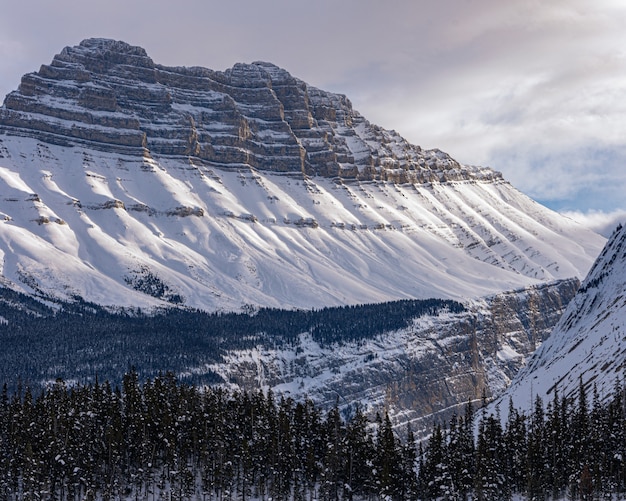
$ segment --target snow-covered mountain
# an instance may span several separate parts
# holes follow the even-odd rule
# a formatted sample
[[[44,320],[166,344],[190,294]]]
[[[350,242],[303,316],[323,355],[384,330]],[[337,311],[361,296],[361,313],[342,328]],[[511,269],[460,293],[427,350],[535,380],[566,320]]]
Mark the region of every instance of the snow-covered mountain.
[[[614,232],[572,301],[568,305],[563,315],[549,337],[534,354],[527,365],[519,373],[505,394],[499,399],[502,409],[506,409],[506,403],[511,396],[517,407],[527,410],[532,409],[532,402],[539,396],[546,403],[552,400],[556,389],[560,397],[565,396],[576,398],[581,379],[591,396],[591,388],[595,385],[601,398],[612,395],[617,381],[623,383],[626,364],[626,226],[620,225]]]
[[[354,109],[347,97],[318,90],[269,63],[239,64],[223,73],[202,68],[165,67],[154,63],[141,48],[110,40],[92,39],[65,49],[37,72],[25,75],[18,90],[8,94],[0,111],[0,271],[7,284],[30,293],[67,298],[78,296],[100,304],[148,307],[179,304],[211,310],[238,310],[253,305],[306,308],[407,298],[473,298],[565,278],[584,276],[606,240],[527,198],[491,169],[462,165],[438,150],[425,151],[394,133],[371,124]]]

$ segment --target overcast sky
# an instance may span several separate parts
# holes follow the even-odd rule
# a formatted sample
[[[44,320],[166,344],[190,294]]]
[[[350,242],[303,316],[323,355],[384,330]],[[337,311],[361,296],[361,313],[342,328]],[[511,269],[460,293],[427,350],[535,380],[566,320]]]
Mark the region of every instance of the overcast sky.
[[[622,0],[436,0],[315,0],[239,0],[223,1],[201,0],[93,0],[35,0],[5,4],[0,22],[0,96],[16,88],[23,73],[35,71],[65,47],[91,37],[113,38],[144,47],[155,62],[167,65],[202,66],[222,71],[237,62],[271,61],[318,88],[346,94],[359,112],[372,122],[398,132],[416,145],[444,150],[462,163],[492,166],[520,190],[553,209],[575,213],[600,230],[618,217],[626,221],[626,3]]]

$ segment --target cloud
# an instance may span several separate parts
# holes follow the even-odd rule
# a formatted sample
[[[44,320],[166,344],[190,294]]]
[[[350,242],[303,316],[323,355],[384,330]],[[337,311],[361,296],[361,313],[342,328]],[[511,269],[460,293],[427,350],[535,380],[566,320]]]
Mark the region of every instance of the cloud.
[[[626,190],[626,145],[617,146],[598,143],[564,146],[555,146],[538,139],[536,143],[520,143],[505,145],[502,149],[492,151],[493,162],[508,173],[507,178],[517,188],[544,204],[556,210],[572,210],[577,208],[586,211],[592,209],[608,211],[618,208],[626,209],[624,194]]]
[[[578,211],[563,211],[562,214],[582,224],[592,230],[608,238],[619,224],[626,224],[626,210],[619,209],[608,213],[600,211],[590,211],[585,213]]]

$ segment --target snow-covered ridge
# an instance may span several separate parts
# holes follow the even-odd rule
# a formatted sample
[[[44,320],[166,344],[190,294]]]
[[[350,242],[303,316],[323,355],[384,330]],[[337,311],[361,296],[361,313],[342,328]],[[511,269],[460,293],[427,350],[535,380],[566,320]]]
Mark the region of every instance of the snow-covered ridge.
[[[616,382],[623,381],[626,358],[626,228],[620,225],[612,235],[574,298],[569,305],[547,341],[542,345],[515,379],[502,399],[512,397],[517,406],[531,410],[532,401],[538,396],[546,402],[552,401],[557,390],[559,397],[567,396],[575,397],[581,380],[589,392],[595,385],[601,398],[610,396],[614,390]]]
[[[65,49],[38,72],[25,75],[18,91],[8,94],[0,118],[0,273],[16,287],[32,293],[70,298],[77,295],[100,304],[148,307],[178,304],[212,310],[237,310],[254,306],[307,308],[416,298],[472,298],[564,278],[584,276],[604,243],[604,239],[527,198],[489,168],[463,166],[439,150],[426,151],[411,145],[394,132],[372,125],[352,109],[348,98],[311,87],[269,63],[240,64],[223,73],[201,68],[162,67],[152,62],[143,49],[108,40],[94,39]]]

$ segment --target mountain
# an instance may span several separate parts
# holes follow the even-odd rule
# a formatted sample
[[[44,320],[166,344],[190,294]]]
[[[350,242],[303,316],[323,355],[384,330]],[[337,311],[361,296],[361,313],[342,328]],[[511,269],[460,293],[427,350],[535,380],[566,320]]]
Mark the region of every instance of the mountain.
[[[223,72],[200,68],[167,67],[154,63],[144,49],[113,40],[90,39],[64,49],[38,71],[24,76],[18,89],[7,96],[0,110],[0,283],[1,378],[40,385],[60,377],[68,381],[92,382],[96,376],[117,381],[131,365],[145,378],[169,369],[186,381],[245,389],[263,388],[297,398],[308,396],[326,408],[338,403],[346,413],[362,404],[371,414],[385,407],[396,425],[411,421],[419,431],[427,430],[433,417],[444,419],[467,401],[501,393],[535,349],[546,339],[605,243],[604,238],[530,200],[490,168],[463,165],[439,150],[424,150],[364,119],[345,96],[317,89],[269,63],[238,64]]]
[[[325,344],[309,332],[302,333],[288,343],[260,343],[248,348],[227,350],[219,362],[189,367],[184,377],[217,374],[234,388],[250,391],[270,388],[277,394],[300,400],[307,397],[327,410],[337,404],[348,416],[357,407],[373,416],[383,408],[388,413],[398,430],[405,431],[405,423],[410,422],[415,433],[425,434],[431,432],[433,422],[448,422],[453,413],[461,414],[468,400],[479,402],[484,394],[488,397],[501,394],[535,350],[548,336],[579,286],[579,281],[574,279],[497,294],[469,302],[462,311],[439,311],[434,314],[416,317],[406,327],[388,330],[379,334]]]
[[[612,235],[573,299],[568,305],[563,315],[551,334],[516,377],[510,387],[499,400],[503,410],[510,396],[521,409],[531,410],[534,399],[540,396],[545,404],[553,400],[555,391],[561,396],[577,398],[581,381],[590,397],[595,386],[601,399],[612,396],[618,382],[623,382],[626,365],[626,227],[620,225]]]
[[[327,411],[337,404],[347,417],[358,407],[373,418],[384,409],[400,430],[410,421],[416,434],[431,432],[433,420],[446,423],[454,412],[461,413],[465,403],[501,393],[539,344],[544,341],[581,284],[576,278],[534,286],[461,303],[450,300],[408,300],[370,305],[348,306],[315,310],[283,310],[261,309],[251,315],[243,313],[211,313],[173,308],[148,315],[125,311],[109,311],[97,305],[79,302],[46,305],[29,296],[0,287],[0,382],[7,381],[11,392],[28,385],[34,388],[51,385],[59,378],[69,383],[94,383],[96,379],[119,382],[132,366],[144,381],[170,370],[184,382],[201,386],[218,384],[239,391],[273,390],[274,394],[300,401],[308,398]]]
[[[46,299],[72,300],[79,298],[102,305],[147,308],[186,306],[211,311],[252,311],[259,307],[316,308],[416,298],[468,299],[482,297],[585,275],[606,240],[527,198],[491,169],[464,165],[439,150],[424,150],[371,123],[354,110],[346,96],[321,91],[269,63],[238,64],[223,72],[200,68],[167,67],[154,63],[142,48],[111,40],[91,39],[62,50],[50,63],[23,77],[19,89],[7,95],[0,111],[0,267],[4,285]]]

